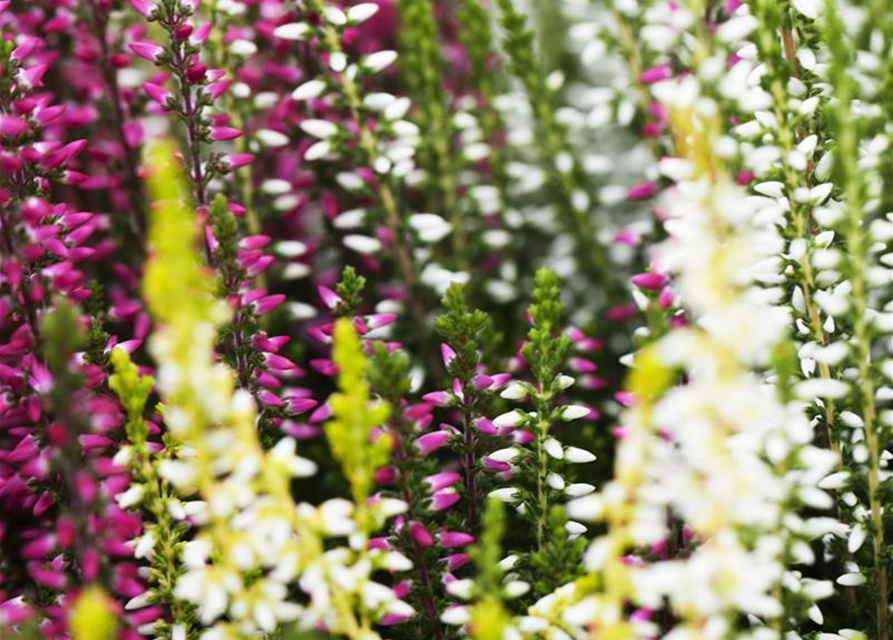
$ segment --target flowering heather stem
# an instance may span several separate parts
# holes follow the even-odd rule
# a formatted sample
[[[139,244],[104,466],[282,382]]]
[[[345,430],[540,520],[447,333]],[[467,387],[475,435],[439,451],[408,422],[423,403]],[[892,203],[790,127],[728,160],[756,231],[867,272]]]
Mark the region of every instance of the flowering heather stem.
[[[509,186],[510,180],[506,166],[506,155],[503,151],[500,137],[505,131],[505,125],[495,105],[497,93],[492,70],[492,61],[495,54],[492,29],[488,12],[483,8],[478,0],[462,0],[457,16],[462,27],[460,35],[470,60],[471,68],[469,82],[470,88],[478,93],[477,100],[479,117],[483,136],[490,146],[488,165],[503,204],[510,202]],[[503,205],[495,212],[501,226],[504,216]]]
[[[122,106],[122,99],[119,88],[117,74],[111,63],[111,53],[108,40],[108,16],[97,4],[97,0],[89,0],[93,19],[92,24],[95,36],[101,47],[101,70],[109,95],[113,110],[115,131],[124,155],[126,175],[131,197],[129,223],[138,240],[146,230],[145,217],[145,197],[142,182],[138,174],[138,159],[135,151],[128,142],[124,129],[126,119]]]
[[[617,282],[610,270],[604,248],[600,245],[591,218],[592,207],[589,194],[583,189],[579,176],[581,169],[579,160],[566,139],[566,131],[557,118],[553,104],[554,93],[547,85],[546,76],[534,55],[533,36],[526,19],[514,6],[511,0],[497,0],[505,33],[504,45],[512,71],[523,84],[535,120],[538,133],[537,144],[540,162],[549,179],[559,208],[559,215],[565,222],[574,238],[577,256],[581,268],[613,298],[619,293]]]
[[[402,0],[398,3],[402,19],[401,44],[405,51],[403,57],[406,76],[420,112],[420,128],[425,131],[423,146],[426,150],[430,164],[426,172],[429,183],[433,184],[440,209],[452,222],[452,241],[453,257],[460,268],[468,268],[465,227],[458,201],[455,157],[452,151],[451,130],[446,100],[448,96],[444,91],[438,29],[434,14],[434,4],[426,0]]]
[[[465,474],[465,486],[467,497],[467,525],[468,531],[474,533],[478,532],[481,496],[476,477],[478,462],[475,451],[477,438],[472,422],[473,418],[471,408],[465,403],[462,408],[463,418],[463,444],[465,449],[462,462]],[[470,391],[467,388],[464,392]]]
[[[788,96],[784,80],[786,75],[785,62],[790,66],[792,76],[799,79],[799,63],[796,58],[790,16],[773,14],[785,12],[764,0],[758,0],[752,3],[754,14],[760,21],[758,44],[762,60],[771,71],[770,90],[773,100],[773,109],[778,125],[778,141],[781,151],[781,162],[786,194],[790,203],[789,220],[793,231],[792,238],[806,242],[803,254],[799,260],[799,285],[802,291],[810,330],[818,344],[826,346],[829,340],[823,327],[819,308],[814,299],[815,286],[813,268],[814,245],[812,241],[810,204],[799,201],[794,192],[802,186],[809,186],[809,171],[802,180],[788,159],[801,139],[800,132],[793,129],[790,123],[794,115],[787,111]],[[833,398],[827,398],[824,407],[826,433],[832,450],[839,455],[841,450],[835,427],[836,403]],[[828,363],[818,363],[821,379],[832,380],[833,376]],[[782,20],[781,31],[782,48],[778,44],[779,36],[774,27],[779,18]]]
[[[414,572],[418,577],[421,588],[423,605],[435,640],[444,640],[444,632],[439,617],[432,577],[424,558],[422,549],[409,530],[409,523],[417,521],[418,517],[413,508],[418,487],[411,484],[411,468],[410,463],[411,443],[409,437],[403,436],[394,455],[397,464],[398,484],[401,498],[408,506],[406,514],[407,524],[404,524],[404,536],[410,549]],[[406,434],[407,430],[398,427],[399,432]]]
[[[417,284],[415,269],[409,248],[409,243],[402,223],[397,201],[389,183],[383,178],[378,180],[378,198],[385,215],[385,222],[394,239],[397,264],[400,274],[410,293],[408,302],[415,321],[417,330],[424,332],[426,328],[425,313],[417,296],[413,295]],[[377,154],[375,138],[361,114],[361,101],[358,88],[354,80],[345,73],[337,73],[337,78],[347,102],[352,118],[359,128],[358,145],[365,157],[367,166],[372,166]],[[325,20],[320,25],[327,49],[332,52],[341,50],[340,37],[336,29]],[[318,15],[323,14],[323,3],[319,0],[308,0],[307,6],[310,11]]]
[[[241,202],[246,210],[245,216],[248,223],[248,233],[253,235],[260,232],[260,222],[254,201],[254,191],[252,183],[252,167],[250,164],[232,171],[236,175]],[[225,91],[221,97],[224,112],[230,115],[232,128],[244,131],[246,120],[242,106],[246,102],[235,98],[232,91]],[[218,68],[227,69],[232,65],[227,47],[224,43],[225,30],[221,26],[211,30],[210,40],[214,45],[212,52],[218,54],[213,65]],[[237,151],[242,154],[249,154],[249,138],[246,134],[234,140]],[[258,284],[263,288],[265,280],[265,273],[260,273],[258,277]]]
[[[853,81],[847,76],[850,54],[843,36],[844,31],[833,0],[827,0],[825,33],[832,56],[830,77],[837,101],[833,108],[834,128],[837,138],[836,167],[843,183],[846,209],[845,233],[852,291],[851,295],[853,330],[861,396],[862,417],[869,456],[867,473],[868,477],[868,496],[871,514],[872,546],[877,596],[877,640],[887,640],[889,632],[887,620],[889,591],[883,515],[879,490],[880,458],[879,432],[882,426],[876,422],[875,387],[871,361],[871,340],[868,323],[867,285],[865,275],[868,247],[863,228],[863,212],[865,207],[864,182],[857,165],[858,143],[852,123],[850,106],[854,96]]]

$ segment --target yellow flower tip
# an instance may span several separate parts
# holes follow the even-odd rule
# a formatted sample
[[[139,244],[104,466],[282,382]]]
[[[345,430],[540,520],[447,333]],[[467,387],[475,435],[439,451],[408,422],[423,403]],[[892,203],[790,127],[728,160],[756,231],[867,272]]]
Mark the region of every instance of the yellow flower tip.
[[[510,620],[510,616],[503,606],[499,599],[492,595],[488,595],[472,607],[470,613],[470,635],[475,640],[503,640],[506,628]]]
[[[648,403],[654,402],[666,388],[673,383],[673,370],[662,362],[658,356],[654,347],[646,347],[637,355],[634,366],[629,376],[627,387],[640,401]]]
[[[117,628],[117,618],[114,608],[114,603],[100,586],[93,585],[86,588],[78,596],[71,613],[69,620],[69,626],[73,640],[113,640]]]

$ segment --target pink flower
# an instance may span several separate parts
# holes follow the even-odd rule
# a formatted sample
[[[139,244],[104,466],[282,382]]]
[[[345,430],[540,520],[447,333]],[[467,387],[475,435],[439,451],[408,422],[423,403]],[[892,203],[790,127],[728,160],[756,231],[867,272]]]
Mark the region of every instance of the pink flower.
[[[164,105],[172,96],[171,92],[160,85],[149,82],[145,82],[142,86],[143,89],[150,98],[160,104]]]
[[[435,391],[423,395],[422,399],[427,402],[436,406],[448,406],[453,398],[450,393],[446,391]]]
[[[460,480],[461,476],[455,472],[441,472],[430,476],[425,480],[430,484],[432,491],[438,491],[447,487],[451,486]]]
[[[627,193],[627,199],[631,201],[639,201],[646,200],[654,196],[658,191],[658,186],[655,182],[647,181],[631,187]]]
[[[133,53],[151,62],[155,63],[160,55],[164,53],[164,48],[153,43],[147,42],[131,42],[128,46]]]
[[[465,546],[474,542],[475,540],[474,536],[463,532],[450,532],[446,531],[439,534],[439,541],[441,545],[446,548]]]
[[[447,368],[455,357],[456,357],[456,353],[448,344],[441,344],[440,349],[443,362]]]
[[[156,7],[154,3],[149,0],[129,0],[130,4],[142,15],[147,18],[151,17]]]
[[[672,71],[668,63],[664,63],[641,72],[640,81],[645,84],[652,84],[672,77]]]
[[[658,290],[662,288],[668,279],[665,275],[655,272],[643,272],[631,277],[631,283],[638,288],[648,290]]]
[[[434,511],[443,511],[449,509],[460,500],[460,495],[449,489],[436,493],[432,496],[431,503],[431,509]]]
[[[420,437],[412,444],[426,456],[444,446],[452,438],[452,432],[445,430],[428,433]]]
[[[225,156],[225,161],[229,168],[235,170],[252,163],[256,157],[252,154],[248,153],[235,153]]]
[[[409,526],[409,532],[414,541],[422,547],[427,548],[433,546],[434,540],[427,528],[422,524],[418,522],[412,522]]]

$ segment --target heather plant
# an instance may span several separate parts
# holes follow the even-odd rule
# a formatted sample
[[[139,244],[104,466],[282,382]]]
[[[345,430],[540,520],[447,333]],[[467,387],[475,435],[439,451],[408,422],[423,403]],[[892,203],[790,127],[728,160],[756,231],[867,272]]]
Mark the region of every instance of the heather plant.
[[[0,15],[0,637],[59,640],[654,640],[892,640],[893,625],[893,22],[887,2],[827,0],[2,0]]]

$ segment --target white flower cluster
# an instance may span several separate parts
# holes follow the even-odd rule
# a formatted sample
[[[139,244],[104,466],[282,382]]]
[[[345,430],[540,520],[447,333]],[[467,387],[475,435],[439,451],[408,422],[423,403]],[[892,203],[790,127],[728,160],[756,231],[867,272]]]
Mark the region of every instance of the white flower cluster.
[[[539,405],[546,405],[547,410],[526,412],[516,409],[497,416],[493,421],[494,426],[506,433],[513,434],[517,444],[491,452],[487,459],[495,465],[504,465],[503,474],[511,485],[513,477],[521,473],[519,465],[533,462],[537,465],[535,490],[511,486],[493,490],[489,496],[513,505],[521,515],[539,513],[539,537],[543,537],[548,508],[558,496],[579,497],[594,491],[594,486],[584,483],[568,483],[560,472],[560,466],[567,464],[585,464],[595,460],[596,456],[588,450],[573,446],[566,446],[555,436],[552,422],[556,417],[563,422],[573,422],[589,415],[592,409],[579,405],[565,405],[554,408],[541,398],[543,394],[532,385],[525,382],[513,382],[500,394],[503,398],[520,401],[532,396]],[[571,520],[566,525],[568,533],[572,538],[578,537],[588,530],[581,523]],[[561,375],[558,384],[563,390],[575,383],[571,376]]]
[[[214,332],[212,324],[195,325],[189,350],[175,349],[168,328],[157,331],[152,340],[152,353],[160,364],[158,386],[167,401],[165,416],[172,435],[186,444],[182,460],[163,460],[158,471],[186,497],[198,493],[202,500],[186,503],[200,508],[181,509],[180,520],[188,517],[200,527],[196,538],[183,546],[182,562],[187,571],[179,578],[173,595],[196,605],[206,640],[253,637],[276,630],[283,623],[295,621],[307,628],[322,626],[365,640],[379,637],[364,625],[362,637],[350,631],[360,610],[364,620],[374,621],[384,616],[409,617],[413,612],[390,588],[372,579],[373,571],[406,571],[411,563],[397,552],[370,549],[368,531],[382,527],[386,520],[405,511],[406,504],[398,500],[378,500],[360,516],[354,504],[337,498],[316,506],[294,503],[290,491],[290,478],[312,476],[316,464],[295,454],[296,440],[285,436],[269,451],[262,450],[256,434],[254,401],[248,392],[233,389],[232,373],[221,365],[212,363]],[[149,532],[137,544],[138,556],[149,557],[155,542]],[[288,593],[295,582],[309,596],[309,604],[300,606]],[[347,538],[347,545],[325,545],[325,539]]]
[[[604,577],[602,590],[571,583],[539,602],[529,612],[538,622],[525,621],[524,626],[553,638],[585,637],[589,629],[616,629],[619,637],[648,637],[659,631],[648,615],[668,601],[678,620],[665,638],[778,637],[775,620],[784,615],[780,594],[789,589],[813,601],[831,595],[834,585],[805,579],[790,566],[813,562],[810,540],[847,531],[833,518],[803,518],[792,510],[797,504],[824,510],[834,505],[826,490],[837,487],[836,455],[811,445],[815,430],[799,403],[785,401],[764,368],[774,363],[775,349],[790,333],[792,320],[785,306],[784,271],[789,245],[775,229],[784,228],[790,202],[758,192],[751,197],[725,169],[726,159],[741,158],[757,176],[777,166],[782,158],[763,135],[752,145],[722,134],[721,111],[729,100],[743,112],[771,108],[772,96],[761,87],[759,69],[747,58],[726,69],[727,49],[705,39],[696,42],[681,37],[699,20],[696,7],[656,2],[638,15],[661,38],[647,39],[647,45],[695,62],[696,74],[654,82],[650,90],[669,120],[675,157],[664,158],[659,169],[676,185],[666,192],[660,208],[668,238],[654,257],[661,270],[675,276],[673,287],[695,324],[676,330],[639,354],[633,365],[641,371],[637,402],[625,415],[615,480],[602,491],[569,503],[570,517],[608,521],[609,534],[594,541],[586,558],[589,570]],[[744,6],[715,32],[717,41],[738,45],[757,25]],[[627,550],[683,545],[685,559],[631,559],[622,557]],[[813,206],[825,202],[831,190],[820,185],[796,195]],[[663,392],[666,377],[681,370],[686,382]],[[740,631],[734,622],[741,613],[751,617],[751,631]],[[624,602],[641,609],[624,620]],[[633,14],[641,10],[637,3],[617,3]],[[686,528],[683,537],[670,525],[676,520]],[[820,620],[821,612],[814,606],[809,615]],[[816,142],[806,140],[801,154]]]
[[[376,225],[383,225],[395,246],[397,265],[401,276],[411,286],[417,279],[442,294],[452,282],[468,282],[468,272],[451,270],[433,261],[430,245],[437,244],[453,232],[452,223],[435,213],[421,212],[406,216],[416,246],[414,251],[404,234],[400,221],[404,217],[399,209],[402,197],[401,190],[421,183],[425,179],[414,159],[420,143],[420,129],[408,116],[411,106],[410,98],[383,92],[364,92],[364,81],[393,65],[398,54],[390,49],[374,52],[353,63],[340,44],[342,29],[359,25],[378,11],[376,3],[361,3],[343,11],[334,5],[320,1],[307,4],[310,10],[320,10],[321,22],[313,27],[306,23],[291,23],[277,27],[276,36],[287,39],[304,40],[315,34],[329,57],[329,74],[306,81],[294,90],[292,97],[298,101],[324,100],[329,110],[346,109],[349,114],[349,125],[359,129],[356,135],[348,133],[348,127],[322,118],[306,118],[300,125],[304,133],[318,140],[305,151],[305,160],[337,160],[353,151],[359,154],[359,163],[338,173],[337,180],[341,189],[357,195],[375,193],[377,212],[373,213],[365,208],[346,209],[334,218],[333,225],[344,233],[342,240],[345,247],[360,254],[373,255],[381,252],[383,245]],[[374,172],[377,185],[371,185],[362,170],[367,167]]]

